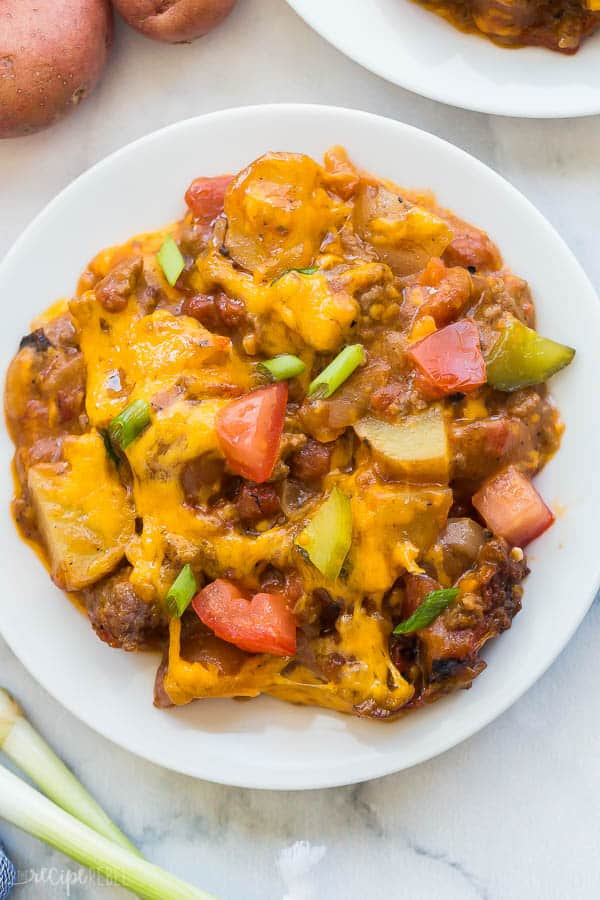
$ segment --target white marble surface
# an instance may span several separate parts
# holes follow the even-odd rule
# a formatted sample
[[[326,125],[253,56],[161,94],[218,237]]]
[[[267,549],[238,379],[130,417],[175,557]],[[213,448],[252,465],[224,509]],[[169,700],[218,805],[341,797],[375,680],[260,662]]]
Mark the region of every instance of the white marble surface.
[[[298,794],[265,793],[214,786],[167,772],[125,753],[74,720],[35,683],[0,639],[0,680],[19,697],[34,721],[149,858],[228,900],[338,900],[387,897],[500,900],[586,900],[598,897],[600,882],[600,654],[597,636],[600,614],[597,603],[564,653],[547,674],[518,704],[483,732],[438,759],[410,771],[356,787]],[[0,257],[43,205],[70,180],[103,156],[140,135],[182,118],[219,108],[269,101],[308,101],[353,106],[395,117],[441,135],[478,156],[518,186],[556,226],[599,287],[600,118],[551,122],[492,118],[437,105],[388,84],[342,57],[305,26],[281,0],[240,0],[232,18],[214,34],[191,46],[161,47],[120,26],[109,69],[99,90],[69,120],[38,136],[0,144]],[[14,895],[22,900],[41,897],[114,898],[127,896],[117,888],[65,883],[77,876],[78,867],[1,822],[0,834],[26,880],[34,875],[49,881],[18,888]],[[565,315],[569,315],[570,298],[565,296]]]

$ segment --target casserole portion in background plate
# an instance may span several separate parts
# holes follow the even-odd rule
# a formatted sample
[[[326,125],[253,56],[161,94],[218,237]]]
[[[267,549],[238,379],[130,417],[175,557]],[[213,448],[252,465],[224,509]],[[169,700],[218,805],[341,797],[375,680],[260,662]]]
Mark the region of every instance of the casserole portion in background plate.
[[[348,3],[343,0],[330,0],[326,3],[317,3],[312,0],[287,0],[294,10],[314,29],[342,52],[371,71],[396,84],[423,96],[459,107],[492,114],[536,118],[572,117],[597,114],[600,110],[600,32],[588,37],[574,56],[553,52],[542,47],[526,47],[508,50],[477,34],[460,31],[443,18],[410,0],[363,0],[359,3]]]

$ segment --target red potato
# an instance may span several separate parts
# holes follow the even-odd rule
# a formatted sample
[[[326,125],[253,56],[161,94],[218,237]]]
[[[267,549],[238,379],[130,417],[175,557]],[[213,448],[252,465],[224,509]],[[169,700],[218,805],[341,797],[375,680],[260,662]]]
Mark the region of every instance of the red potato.
[[[190,42],[204,35],[222,22],[229,14],[237,0],[113,0],[114,6],[127,22],[134,28],[151,39],[171,43]]]
[[[1,0],[0,5],[0,138],[15,137],[32,133],[51,125],[79,104],[94,88],[104,68],[112,38],[112,11],[108,0]]]

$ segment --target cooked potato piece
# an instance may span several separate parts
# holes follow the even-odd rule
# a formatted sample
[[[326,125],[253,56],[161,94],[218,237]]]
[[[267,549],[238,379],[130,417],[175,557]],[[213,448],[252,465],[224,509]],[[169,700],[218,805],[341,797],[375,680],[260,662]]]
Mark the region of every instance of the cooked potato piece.
[[[434,543],[445,524],[452,501],[452,490],[441,487],[414,487],[394,483],[386,484],[374,483],[366,487],[359,487],[352,499],[352,508],[354,527],[353,543],[349,556],[349,585],[366,593],[381,593],[387,591],[404,571],[421,572],[417,559],[419,554],[425,551]]]
[[[48,126],[76,107],[93,89],[105,65],[112,36],[112,12],[109,0],[57,0],[33,3],[22,0],[3,0],[0,4],[0,139],[30,134]]]
[[[381,185],[362,184],[356,195],[354,210],[354,227],[359,235],[374,246],[380,258],[390,266],[397,275],[409,275],[423,268],[431,257],[441,255],[452,239],[452,232],[448,224],[428,210],[402,199]]]
[[[199,403],[180,399],[172,403],[166,408],[157,412],[148,428],[141,435],[126,451],[132,469],[141,482],[156,477],[160,482],[179,481],[180,469],[185,463],[208,452],[222,455],[218,442],[215,429],[215,419],[217,414],[228,401],[221,399],[208,399]]]
[[[330,197],[323,187],[323,170],[309,156],[287,153],[267,153],[253,163],[236,177],[227,191],[224,209],[228,222],[225,246],[237,263],[258,276],[269,278],[287,269],[309,267],[313,261],[328,230],[341,222],[347,212],[346,205]]]
[[[231,355],[231,342],[228,338],[210,333],[196,320],[187,316],[176,316],[162,309],[141,317],[127,309],[115,314],[108,313],[95,298],[93,292],[89,291],[70,305],[79,329],[81,346],[87,368],[86,411],[93,425],[103,427],[133,399],[151,400],[160,390],[172,388],[178,378],[186,378],[191,382],[204,385],[214,380],[221,385],[226,378],[235,384],[241,379],[243,385],[248,380],[235,364]]]
[[[323,274],[304,275],[291,271],[277,281],[271,292],[273,312],[286,326],[293,333],[297,333],[307,345],[321,351],[334,351],[343,341],[349,337],[351,324],[358,318],[358,305],[349,292],[343,289],[337,290],[330,285]]]
[[[67,463],[51,464],[44,463],[33,466],[28,472],[28,486],[36,512],[38,525],[48,552],[53,578],[58,585],[67,590],[78,590],[94,582],[114,569],[124,555],[126,544],[134,534],[134,513],[125,489],[110,466],[102,439],[96,431],[80,436],[66,438],[64,442],[64,456]]]
[[[258,318],[260,329],[261,349],[266,353],[296,352],[307,346],[322,352],[335,352],[344,341],[350,341],[360,311],[355,295],[377,284],[384,284],[392,277],[389,268],[381,263],[367,263],[350,267],[341,274],[328,278],[324,272],[312,272],[308,274],[290,270],[266,285],[258,283],[248,274],[239,270],[217,252],[207,254],[198,260],[199,290],[211,291],[216,285],[243,302],[248,313]]]
[[[411,480],[443,483],[447,483],[449,478],[449,449],[445,423],[441,408],[435,405],[423,413],[407,417],[397,423],[392,423],[371,417],[363,419],[354,425],[354,429],[360,438],[370,444],[374,455],[392,473]]]

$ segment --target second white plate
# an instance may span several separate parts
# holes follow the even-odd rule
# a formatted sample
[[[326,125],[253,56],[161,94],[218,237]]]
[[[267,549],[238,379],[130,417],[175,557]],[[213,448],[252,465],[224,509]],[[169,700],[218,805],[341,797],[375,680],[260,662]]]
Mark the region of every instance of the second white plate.
[[[323,37],[345,54],[371,71],[402,87],[429,98],[467,109],[499,115],[539,118],[574,117],[600,113],[600,32],[588,39],[574,57],[538,48],[505,49],[479,36],[460,32],[440,17],[408,0],[287,0],[297,13]]]

